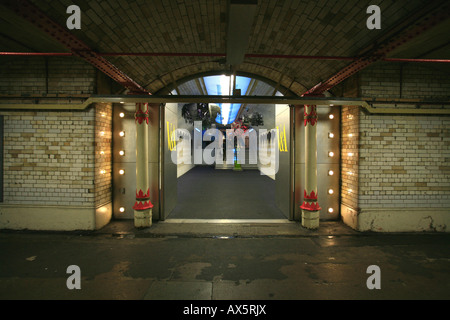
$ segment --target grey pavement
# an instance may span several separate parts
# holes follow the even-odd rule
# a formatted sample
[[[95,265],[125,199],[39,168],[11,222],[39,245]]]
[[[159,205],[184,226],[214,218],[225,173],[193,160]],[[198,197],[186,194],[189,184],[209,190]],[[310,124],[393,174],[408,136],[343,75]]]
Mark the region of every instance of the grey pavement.
[[[319,230],[312,231],[302,228],[299,223],[182,223],[161,222],[148,229],[135,229],[130,221],[118,221],[96,232],[54,232],[0,231],[0,299],[7,300],[184,300],[360,300],[384,299],[403,300],[423,299],[448,300],[450,296],[450,233],[408,233],[392,234],[356,232],[340,222],[322,222]],[[66,283],[71,274],[67,273],[67,268],[72,265],[79,266],[81,273],[81,289],[68,290]],[[380,268],[380,289],[369,289],[367,268],[374,264]]]

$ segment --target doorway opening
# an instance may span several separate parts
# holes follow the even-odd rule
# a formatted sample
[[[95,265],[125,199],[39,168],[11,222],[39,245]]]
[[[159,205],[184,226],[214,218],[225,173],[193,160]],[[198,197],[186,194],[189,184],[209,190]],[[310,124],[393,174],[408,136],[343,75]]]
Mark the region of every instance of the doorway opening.
[[[290,110],[288,105],[263,105],[247,106],[238,122],[238,126],[222,125],[216,122],[210,127],[200,127],[202,123],[186,121],[182,111],[191,108],[195,116],[205,106],[201,104],[165,104],[165,142],[163,175],[165,199],[164,204],[164,215],[167,220],[174,220],[248,220],[256,222],[267,220],[288,220],[290,216],[290,155]],[[174,130],[174,121],[181,130],[176,136],[177,144],[170,137]],[[178,158],[178,165],[173,162],[175,153]],[[249,121],[251,117],[260,119],[257,121]],[[218,105],[213,105],[206,108],[213,109]],[[208,115],[215,119],[217,114]],[[166,161],[170,155],[172,161]],[[213,159],[207,159],[211,154]]]
[[[230,93],[230,86],[224,92],[216,87],[215,96],[203,95],[209,93],[206,76],[199,80],[189,80],[195,83],[181,83],[170,95],[154,97],[150,106],[149,145],[150,198],[153,204],[153,217],[154,221],[175,220],[219,220],[286,221],[299,220],[301,213],[299,208],[303,201],[305,168],[304,161],[304,117],[302,104],[316,102],[300,98],[295,102],[286,98],[272,86],[254,79],[247,81],[247,90],[236,80],[232,81],[233,93],[240,88],[242,96],[229,96],[222,100],[216,93]],[[136,175],[136,161],[135,101],[148,98],[126,98],[124,103],[113,103],[113,213],[115,219],[133,219],[133,205],[135,201]],[[340,107],[331,105],[331,100],[323,99],[323,105],[317,106],[319,120],[317,130],[318,151],[319,201],[322,207],[320,220],[335,220],[339,219],[340,139]],[[217,149],[213,151],[208,149],[217,138],[205,133],[209,130],[221,131],[225,140],[227,128],[236,131],[237,124],[248,137],[244,137],[244,143],[238,146],[238,137],[234,137],[231,157],[226,155],[226,150]],[[198,115],[200,111],[209,111],[196,128],[194,115]],[[251,152],[250,132],[256,136],[256,155]],[[190,91],[194,85],[199,89],[198,96],[187,96],[183,88]],[[223,163],[204,161],[208,153],[215,159],[222,157]],[[176,159],[188,157],[191,163],[177,163],[173,161],[173,155]],[[244,161],[236,164],[235,160],[239,151],[244,153]],[[267,157],[276,151],[275,162],[267,162]],[[200,162],[194,158],[196,150],[200,150]],[[267,166],[277,170],[272,172],[265,170]],[[186,141],[191,148],[181,148]],[[221,84],[231,83],[222,79]],[[172,135],[181,129],[181,134]],[[266,156],[261,162],[261,154]],[[227,163],[226,159],[232,159],[231,163]],[[253,92],[255,98],[249,96]]]

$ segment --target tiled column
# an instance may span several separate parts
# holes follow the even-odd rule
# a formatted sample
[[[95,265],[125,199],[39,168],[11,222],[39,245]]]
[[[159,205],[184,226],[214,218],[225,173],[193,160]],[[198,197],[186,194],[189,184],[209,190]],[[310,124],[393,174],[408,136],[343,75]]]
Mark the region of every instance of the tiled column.
[[[135,124],[136,122],[136,201],[133,207],[134,211],[134,223],[136,228],[149,227],[152,225],[152,211],[153,205],[150,200],[149,178],[148,163],[148,136],[149,114],[148,103],[136,103]]]
[[[317,229],[319,226],[319,219],[320,207],[318,202],[317,181],[317,135],[316,131],[317,127],[317,109],[316,105],[305,105],[304,108],[305,143],[305,180],[304,201],[300,208],[302,209],[302,226],[309,229]]]

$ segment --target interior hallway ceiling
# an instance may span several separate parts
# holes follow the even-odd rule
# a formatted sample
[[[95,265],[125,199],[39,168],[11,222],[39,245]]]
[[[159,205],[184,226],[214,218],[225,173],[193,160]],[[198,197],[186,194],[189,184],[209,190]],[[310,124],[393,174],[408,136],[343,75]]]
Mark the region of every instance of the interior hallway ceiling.
[[[29,0],[52,20],[65,28],[68,16],[66,12],[68,5],[75,4],[81,8],[82,29],[69,31],[97,53],[164,53],[156,56],[104,56],[107,60],[152,94],[168,93],[189,78],[207,73],[248,74],[270,80],[272,85],[285,95],[300,95],[349,65],[350,61],[345,60],[299,59],[274,57],[275,55],[294,55],[356,57],[362,54],[364,50],[377,47],[385,34],[424,8],[441,4],[446,1],[411,0],[407,1],[388,0],[375,2],[366,0],[334,1],[258,0],[252,24],[248,26],[248,38],[246,42],[240,39],[236,50],[243,50],[247,55],[238,65],[229,65],[226,53],[229,44],[238,40],[230,25],[233,21],[230,16],[230,0],[164,1],[160,0],[146,1],[141,0],[81,1]],[[19,52],[69,52],[58,41],[8,10],[0,9],[0,51]],[[448,58],[450,50],[448,39],[449,21],[448,19],[388,54],[388,58]],[[382,29],[370,30],[366,27],[367,7],[373,4],[380,5]],[[447,64],[421,64],[429,67],[449,70]],[[2,62],[14,57],[0,57]],[[272,55],[273,57],[257,57],[258,55]],[[177,55],[185,52],[190,55]]]

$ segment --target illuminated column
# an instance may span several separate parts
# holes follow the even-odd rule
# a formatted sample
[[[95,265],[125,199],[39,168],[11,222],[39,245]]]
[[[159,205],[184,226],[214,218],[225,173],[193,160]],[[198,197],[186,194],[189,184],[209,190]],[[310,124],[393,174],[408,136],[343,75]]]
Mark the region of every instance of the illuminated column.
[[[136,103],[135,123],[136,125],[136,201],[133,207],[134,211],[134,221],[135,227],[150,227],[152,224],[152,211],[153,205],[150,200],[149,178],[148,165],[148,136],[149,114],[148,103]]]
[[[304,108],[305,143],[305,180],[304,201],[300,208],[302,209],[302,226],[309,229],[317,229],[319,226],[319,219],[320,207],[318,202],[317,181],[317,135],[316,131],[317,127],[317,109],[316,105],[305,105]]]

